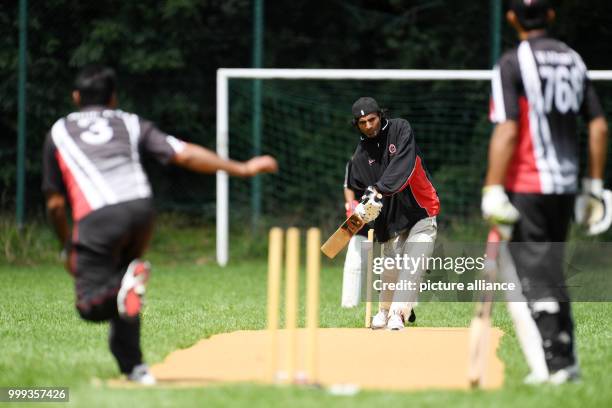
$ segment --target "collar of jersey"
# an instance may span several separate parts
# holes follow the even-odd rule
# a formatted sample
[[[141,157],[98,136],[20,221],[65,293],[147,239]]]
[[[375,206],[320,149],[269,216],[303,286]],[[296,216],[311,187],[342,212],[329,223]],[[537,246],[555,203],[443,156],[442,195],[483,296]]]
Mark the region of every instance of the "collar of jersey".
[[[90,111],[100,111],[112,109],[108,107],[103,105],[89,105],[79,109],[79,111],[83,112]]]

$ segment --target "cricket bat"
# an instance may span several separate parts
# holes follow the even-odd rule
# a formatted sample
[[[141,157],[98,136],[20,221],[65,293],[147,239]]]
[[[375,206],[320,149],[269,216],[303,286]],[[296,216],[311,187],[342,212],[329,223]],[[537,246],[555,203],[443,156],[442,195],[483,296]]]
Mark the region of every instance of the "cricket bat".
[[[484,383],[488,360],[491,326],[491,318],[494,295],[492,291],[485,291],[480,301],[477,305],[475,315],[472,320],[469,328],[468,373],[468,378],[471,388],[481,387]],[[500,233],[496,227],[492,227],[488,235],[486,253],[486,258],[484,270],[485,278],[488,282],[494,282],[497,276],[497,271],[498,265],[497,261],[501,239]]]
[[[328,257],[332,259],[345,247],[353,236],[366,224],[362,218],[355,212],[350,217],[346,219],[342,225],[335,231],[321,247],[321,251]],[[382,195],[378,194],[377,198],[378,200],[382,199]],[[368,200],[366,198],[360,203],[364,203]]]

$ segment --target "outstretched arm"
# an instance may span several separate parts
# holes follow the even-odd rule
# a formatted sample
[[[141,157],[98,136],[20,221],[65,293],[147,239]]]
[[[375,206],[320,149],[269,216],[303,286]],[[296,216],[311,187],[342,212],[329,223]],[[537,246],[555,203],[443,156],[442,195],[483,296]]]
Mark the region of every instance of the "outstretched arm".
[[[226,171],[230,176],[245,177],[251,177],[261,173],[270,173],[278,171],[277,161],[272,156],[260,156],[254,157],[249,160],[242,162],[229,159],[223,159],[214,152],[199,145],[189,143],[185,143],[184,148],[173,156],[170,161],[172,163],[190,170],[202,173],[214,173],[219,170]]]

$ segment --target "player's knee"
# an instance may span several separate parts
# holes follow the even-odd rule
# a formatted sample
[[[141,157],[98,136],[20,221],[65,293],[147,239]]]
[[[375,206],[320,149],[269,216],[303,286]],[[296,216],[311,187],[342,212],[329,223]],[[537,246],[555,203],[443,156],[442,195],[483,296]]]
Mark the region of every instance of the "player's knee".
[[[109,315],[108,308],[104,307],[101,305],[77,304],[76,308],[81,318],[84,320],[92,322],[102,322],[108,320],[111,316]]]
[[[433,243],[433,238],[428,234],[424,233],[420,233],[414,235],[409,238],[409,242],[414,243]]]

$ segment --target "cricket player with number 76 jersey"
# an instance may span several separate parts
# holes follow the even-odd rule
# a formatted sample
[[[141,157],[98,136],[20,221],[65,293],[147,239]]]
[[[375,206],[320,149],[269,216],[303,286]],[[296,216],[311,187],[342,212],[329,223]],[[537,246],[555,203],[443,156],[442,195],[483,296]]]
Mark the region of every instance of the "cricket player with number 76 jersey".
[[[579,54],[567,45],[549,36],[546,29],[556,16],[548,0],[513,0],[506,16],[519,35],[520,45],[502,55],[493,71],[490,119],[496,124],[490,142],[488,168],[482,200],[483,217],[492,224],[514,226],[505,238],[510,240],[510,262],[500,264],[500,273],[507,274],[509,270],[520,283],[524,302],[514,299],[508,303],[518,337],[531,372],[525,379],[525,383],[536,384],[547,382],[557,384],[578,380],[580,373],[576,353],[574,327],[570,299],[563,272],[564,246],[572,214],[575,210],[577,220],[582,221],[591,233],[601,232],[609,228],[591,210],[605,206],[604,198],[611,195],[602,188],[607,147],[607,122],[584,63]],[[577,126],[577,116],[582,116],[589,127],[589,165],[575,208],[574,203],[579,190],[579,144]],[[611,208],[606,208],[601,214],[608,213]]]

